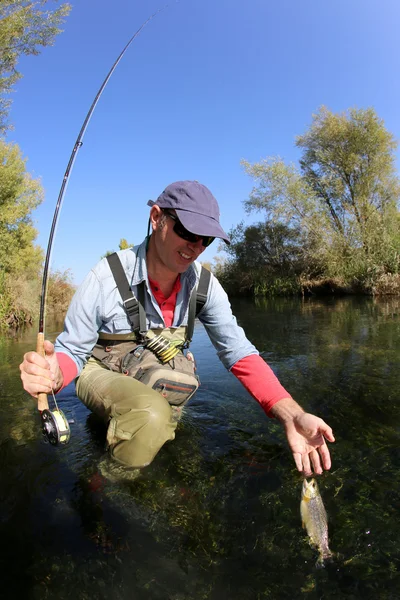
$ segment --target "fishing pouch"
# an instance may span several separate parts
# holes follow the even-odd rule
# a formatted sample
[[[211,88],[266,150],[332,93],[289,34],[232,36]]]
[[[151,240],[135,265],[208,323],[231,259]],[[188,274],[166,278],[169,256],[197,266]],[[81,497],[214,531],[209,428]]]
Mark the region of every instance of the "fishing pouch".
[[[172,405],[181,406],[187,402],[193,395],[199,387],[199,379],[195,372],[195,362],[186,357],[181,351],[167,363],[163,364],[151,350],[147,349],[142,346],[139,346],[134,350],[125,355],[121,362],[121,372],[134,378],[157,391]]]
[[[200,384],[199,378],[196,374],[196,365],[191,353],[185,356],[181,350],[169,361],[163,364],[152,351],[135,342],[112,342],[106,345],[99,340],[92,352],[92,356],[110,369],[134,378],[157,391],[172,405],[182,406],[193,396]]]

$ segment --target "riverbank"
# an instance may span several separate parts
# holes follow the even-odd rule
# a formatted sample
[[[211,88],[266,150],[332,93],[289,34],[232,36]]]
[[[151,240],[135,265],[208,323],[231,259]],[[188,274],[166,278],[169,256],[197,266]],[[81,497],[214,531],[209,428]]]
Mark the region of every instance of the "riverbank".
[[[251,273],[244,273],[239,275],[233,271],[225,270],[217,273],[219,280],[230,297],[274,297],[341,296],[349,295],[370,296],[400,296],[400,274],[383,274],[377,277],[366,278],[362,281],[354,280],[350,282],[338,277],[327,277],[309,278],[302,276],[273,276],[265,278],[258,277]]]
[[[325,277],[317,279],[304,279],[299,282],[302,295],[327,295],[331,294],[338,295],[345,295],[349,294],[354,295],[383,296],[391,295],[392,296],[400,296],[400,274],[384,274],[369,284],[362,284],[358,282],[354,282],[350,284],[338,278],[333,278]]]
[[[14,276],[9,274],[0,281],[0,328],[4,329],[11,328],[16,328],[32,324],[39,316],[41,287],[42,283],[39,277],[31,277],[26,275]],[[71,282],[71,271],[67,270],[63,272],[59,271],[50,274],[48,282],[46,298],[46,315],[55,316],[59,319],[64,317],[76,288]]]

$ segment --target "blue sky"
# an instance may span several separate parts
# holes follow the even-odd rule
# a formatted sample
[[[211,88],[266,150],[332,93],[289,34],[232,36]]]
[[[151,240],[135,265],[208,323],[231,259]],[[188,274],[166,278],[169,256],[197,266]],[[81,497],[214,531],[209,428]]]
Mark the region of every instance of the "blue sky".
[[[151,21],[132,44],[108,84],[93,115],[72,172],[59,221],[52,257],[53,269],[71,269],[76,284],[107,250],[117,249],[121,237],[138,244],[146,234],[148,214],[147,199],[155,199],[168,184],[179,179],[197,179],[209,187],[220,203],[222,227],[228,230],[244,219],[248,222],[260,219],[258,214],[246,218],[242,203],[251,192],[252,182],[240,165],[241,158],[254,162],[276,154],[288,161],[296,161],[299,155],[293,140],[310,125],[313,113],[323,104],[337,113],[352,107],[373,107],[396,138],[400,139],[400,56],[398,39],[400,4],[397,0],[338,0],[331,2],[312,0],[183,0],[171,3]],[[24,76],[13,95],[11,118],[15,128],[7,138],[18,143],[27,161],[27,168],[34,177],[40,177],[45,191],[45,201],[34,214],[41,247],[46,247],[55,206],[67,162],[85,116],[104,77],[129,38],[153,12],[164,5],[162,0],[135,1],[131,0],[83,0],[72,2],[73,9],[53,47],[44,49],[38,57],[23,57],[19,66]],[[218,248],[216,241],[203,255],[203,260],[213,260]]]

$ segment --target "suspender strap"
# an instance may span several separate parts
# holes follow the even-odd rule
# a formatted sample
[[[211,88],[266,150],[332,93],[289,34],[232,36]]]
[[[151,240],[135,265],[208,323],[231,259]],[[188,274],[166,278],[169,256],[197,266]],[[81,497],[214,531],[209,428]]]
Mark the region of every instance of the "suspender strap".
[[[145,335],[147,328],[146,315],[144,307],[145,297],[144,299],[145,291],[145,283],[143,280],[138,286],[137,291],[138,295],[139,311],[139,330],[142,335]]]
[[[134,328],[134,317],[138,315],[139,309],[138,301],[133,295],[127,278],[118,255],[114,253],[106,257],[120,294],[129,320],[131,324],[132,328]]]
[[[194,329],[195,318],[203,307],[207,299],[208,290],[211,272],[203,267],[202,266],[198,287],[194,289],[191,296],[189,305],[188,320],[186,339],[186,343],[189,344],[192,340]]]
[[[203,267],[202,268],[199,283],[197,290],[196,303],[196,317],[200,311],[203,307],[207,299],[208,293],[209,284],[211,275],[211,272]]]
[[[120,294],[129,320],[133,329],[135,328],[135,323],[134,319],[139,313],[139,330],[141,334],[145,334],[147,328],[145,308],[145,292],[144,281],[139,284],[137,288],[138,299],[134,297],[117,252],[106,257]],[[209,284],[211,273],[202,266],[198,288],[193,290],[189,304],[188,321],[186,339],[187,346],[192,341],[195,318],[203,307],[207,299]]]
[[[196,313],[196,288],[194,288],[191,295],[189,303],[188,318],[188,322],[186,332],[186,337],[185,344],[188,348],[192,340],[194,329],[194,325]]]

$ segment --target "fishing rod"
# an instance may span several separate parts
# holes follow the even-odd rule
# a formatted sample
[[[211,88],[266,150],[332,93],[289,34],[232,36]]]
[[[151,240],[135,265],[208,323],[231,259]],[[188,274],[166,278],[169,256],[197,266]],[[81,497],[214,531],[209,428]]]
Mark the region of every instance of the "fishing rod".
[[[45,320],[45,313],[48,283],[48,277],[53,241],[61,208],[69,179],[78,152],[83,143],[82,140],[94,110],[110,78],[126,51],[145,26],[160,12],[165,9],[167,5],[155,12],[140,26],[127,43],[113,64],[98,91],[84,120],[70,156],[59,193],[49,236],[43,272],[39,319],[39,328],[36,351],[45,358],[44,342]],[[43,434],[52,445],[69,443],[70,435],[69,423],[62,410],[58,408],[54,393],[52,392],[55,409],[50,411],[47,393],[38,393],[38,407],[41,417]]]

